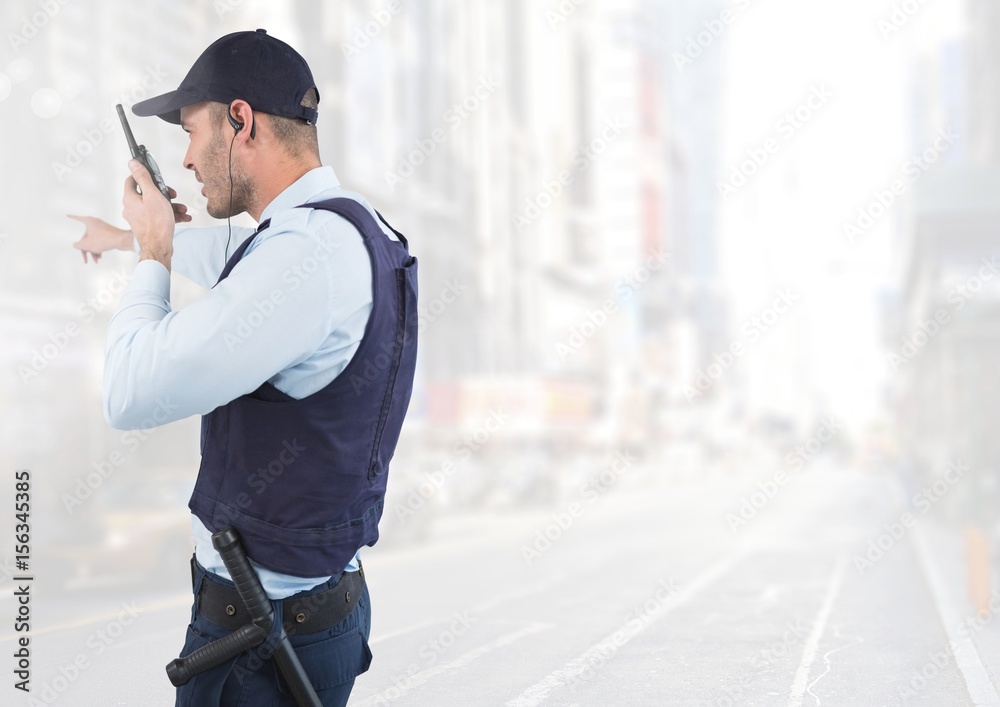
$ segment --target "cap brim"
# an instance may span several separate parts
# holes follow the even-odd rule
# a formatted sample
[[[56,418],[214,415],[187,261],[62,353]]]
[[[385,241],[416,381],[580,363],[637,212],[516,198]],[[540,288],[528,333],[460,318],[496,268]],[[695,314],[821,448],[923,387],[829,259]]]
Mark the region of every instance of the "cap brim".
[[[177,125],[181,124],[180,113],[180,108],[199,102],[206,99],[180,90],[170,92],[133,104],[131,108],[134,114],[141,117],[157,116],[166,121]]]

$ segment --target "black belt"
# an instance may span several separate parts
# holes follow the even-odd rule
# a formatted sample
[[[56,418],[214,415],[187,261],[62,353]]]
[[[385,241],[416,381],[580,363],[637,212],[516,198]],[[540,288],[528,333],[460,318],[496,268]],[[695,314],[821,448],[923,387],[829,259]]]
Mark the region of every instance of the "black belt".
[[[288,635],[307,633],[328,629],[340,623],[350,615],[357,605],[364,587],[364,572],[359,560],[359,571],[345,571],[337,584],[321,592],[297,598],[290,597],[282,600],[283,624]],[[198,611],[211,622],[225,629],[233,631],[251,622],[251,617],[235,587],[224,586],[206,579],[202,584],[197,600]],[[196,575],[195,557],[191,556],[192,584]]]

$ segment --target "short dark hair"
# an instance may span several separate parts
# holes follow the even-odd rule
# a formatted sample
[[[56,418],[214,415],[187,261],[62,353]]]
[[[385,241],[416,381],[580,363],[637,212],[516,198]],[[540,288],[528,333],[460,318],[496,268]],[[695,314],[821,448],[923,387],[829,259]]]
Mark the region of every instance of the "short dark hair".
[[[309,154],[319,155],[318,140],[316,125],[306,123],[303,119],[265,114],[272,130],[279,142],[283,143],[292,155]],[[303,107],[318,108],[318,94],[315,88],[309,88],[300,103]]]
[[[295,156],[306,154],[319,155],[318,140],[316,125],[307,123],[299,118],[291,118],[264,113],[259,113],[256,115],[264,115],[269,126],[276,138],[285,148],[290,155]],[[213,124],[217,127],[225,122],[229,105],[211,101],[210,108]],[[318,92],[313,88],[308,89],[301,102],[302,107],[318,108]]]

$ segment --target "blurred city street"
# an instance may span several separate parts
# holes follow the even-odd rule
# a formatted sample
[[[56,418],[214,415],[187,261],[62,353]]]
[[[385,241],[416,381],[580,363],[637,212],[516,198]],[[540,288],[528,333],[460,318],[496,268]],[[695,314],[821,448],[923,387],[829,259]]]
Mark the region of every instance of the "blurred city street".
[[[771,477],[760,473],[757,482],[736,484],[724,474],[666,477],[646,462],[630,465],[590,503],[578,492],[537,507],[443,515],[420,543],[386,543],[363,554],[373,604],[372,669],[358,678],[350,704],[460,705],[988,705],[1000,701],[992,677],[1000,667],[1000,628],[989,620],[979,624],[965,596],[959,544],[934,510],[891,543],[880,541],[905,510],[904,491],[895,477],[880,470],[856,470],[825,458],[792,475],[737,533],[727,519]],[[50,686],[59,702],[36,695],[43,705],[171,705],[173,693],[162,668],[178,653],[190,608],[190,592],[179,588],[188,568],[184,557],[162,558],[178,575],[171,592],[115,589],[101,598],[83,589],[46,603],[36,631],[39,687]],[[14,643],[9,633],[0,642],[5,654]],[[12,600],[8,590],[0,606],[5,611]],[[870,557],[871,541],[885,550]]]
[[[224,34],[260,28],[296,48],[309,63],[320,98],[316,131],[320,156],[346,194],[361,195],[404,235],[419,265],[416,366],[404,423],[391,458],[378,544],[360,548],[372,602],[371,667],[355,682],[351,705],[766,706],[1000,705],[1000,375],[1000,4],[993,0],[501,0],[215,0],[135,0],[127,4],[12,0],[0,6],[0,159],[5,211],[0,228],[0,510],[0,706],[174,705],[164,666],[180,652],[191,610],[192,492],[203,464],[202,422],[214,411],[164,400],[132,430],[107,417],[107,337],[142,257],[121,212],[129,151],[115,112],[118,103],[193,220],[175,228],[168,298],[158,294],[157,313],[186,322],[255,223],[248,210],[227,221],[210,216],[204,181],[184,159],[192,140],[176,125],[132,112],[134,104],[178,87],[200,52]],[[214,377],[266,359],[235,346],[225,358],[207,354],[222,337],[198,338],[189,360],[156,355],[174,381],[205,380],[194,393],[216,392]],[[247,316],[215,316],[213,326],[248,331],[270,353],[269,327],[327,312],[313,302],[292,313],[237,297]],[[313,365],[299,353],[256,373],[262,387]],[[290,463],[267,489],[307,499]],[[31,693],[16,688],[19,661],[29,665]],[[100,254],[80,244],[104,233]],[[129,388],[150,403],[148,385]],[[29,636],[31,657],[15,655]]]

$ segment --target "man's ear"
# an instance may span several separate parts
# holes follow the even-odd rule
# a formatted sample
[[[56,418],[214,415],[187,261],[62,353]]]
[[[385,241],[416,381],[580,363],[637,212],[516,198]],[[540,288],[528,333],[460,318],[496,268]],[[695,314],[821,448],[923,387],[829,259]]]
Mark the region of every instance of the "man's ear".
[[[252,109],[246,101],[241,99],[236,99],[230,103],[227,109],[227,115],[229,123],[237,133],[241,132],[244,127],[250,125],[249,139],[255,139],[256,131],[256,120]]]

